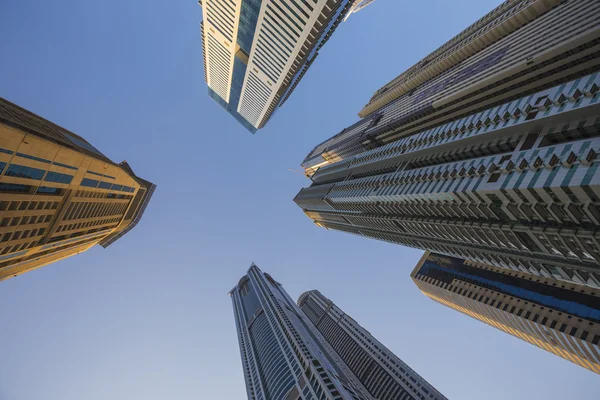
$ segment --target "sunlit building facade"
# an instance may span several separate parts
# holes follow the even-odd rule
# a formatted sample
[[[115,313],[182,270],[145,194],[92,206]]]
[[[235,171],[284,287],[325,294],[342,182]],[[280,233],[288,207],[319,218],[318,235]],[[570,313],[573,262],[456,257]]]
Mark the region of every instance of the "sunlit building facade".
[[[411,277],[423,293],[435,301],[512,335],[596,373],[600,373],[600,290],[547,277],[541,277],[518,271],[509,271],[505,269],[427,252],[412,272]]]
[[[313,184],[296,195],[295,202],[319,226],[538,276],[600,289],[600,176],[598,172],[600,145],[600,23],[600,3],[593,0],[511,0],[505,2],[411,68],[377,91],[359,115],[364,118],[314,148],[302,164]]]
[[[368,393],[370,398],[379,400],[410,399],[423,399],[446,400],[444,396],[399,358],[352,318],[317,290],[312,290],[301,295],[298,300],[298,305],[322,336],[327,345],[329,353],[334,355],[337,365],[343,365]]]
[[[321,0],[307,1],[285,0],[201,0],[203,19],[201,26],[205,79],[208,85],[209,96],[235,117],[237,121],[252,133],[264,126],[278,108],[284,104],[317,56],[319,51],[333,33],[345,16],[362,8],[371,1],[359,0]]]
[[[253,264],[230,293],[232,300],[245,380],[248,400],[308,400],[312,399],[361,400],[371,399],[362,395],[360,389],[354,387],[329,358],[305,317],[280,284]]]
[[[114,163],[81,137],[5,100],[0,98],[0,281],[85,251],[97,244],[107,247],[134,227],[140,219],[153,193],[155,185],[135,175],[127,163]]]

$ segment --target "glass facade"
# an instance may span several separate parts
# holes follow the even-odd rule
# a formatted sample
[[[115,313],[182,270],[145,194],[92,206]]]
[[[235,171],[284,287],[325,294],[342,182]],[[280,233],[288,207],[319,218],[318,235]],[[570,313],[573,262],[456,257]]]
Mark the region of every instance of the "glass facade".
[[[49,171],[46,175],[44,179],[44,181],[53,182],[59,183],[70,184],[74,176],[51,171]]]
[[[101,152],[89,143],[83,140],[65,132],[62,133],[71,141],[71,142],[75,144],[75,145],[90,151],[99,155],[104,156]]]
[[[37,180],[41,180],[43,178],[46,171],[45,170],[29,167],[15,164],[11,164],[7,170],[6,173],[7,176],[17,177]]]
[[[249,131],[253,134],[258,130],[253,126],[245,119],[234,109],[231,109],[229,104],[222,99],[219,95],[210,88],[208,88],[208,93],[210,97],[228,112],[241,124]],[[235,67],[234,72],[235,74]]]
[[[258,130],[237,112],[247,67],[244,61],[235,56],[230,91],[230,98],[228,103],[209,87],[208,90],[209,96],[228,112],[241,124],[249,131],[253,134]],[[251,49],[262,0],[243,0],[241,7],[238,31],[237,42],[241,50],[248,56],[250,53]]]
[[[548,307],[583,318],[600,323],[600,302],[597,297],[567,289],[549,285],[526,279],[497,272],[465,265],[463,260],[451,257],[441,256],[436,259],[448,260],[442,264],[438,261],[426,260],[416,274],[433,278],[441,282],[449,284],[456,280],[462,281],[534,303],[543,306]]]
[[[249,55],[254,37],[257,22],[260,11],[262,0],[243,0],[242,2],[240,16],[238,31],[237,42],[240,47],[245,53]]]

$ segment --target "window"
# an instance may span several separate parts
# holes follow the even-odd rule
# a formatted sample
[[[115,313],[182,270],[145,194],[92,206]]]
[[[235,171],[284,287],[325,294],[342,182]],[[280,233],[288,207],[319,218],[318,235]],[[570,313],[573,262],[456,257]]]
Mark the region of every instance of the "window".
[[[69,138],[74,144],[78,146],[93,152],[99,155],[103,155],[103,154],[89,143],[82,139],[74,136],[65,132],[62,133]]]
[[[54,182],[59,183],[70,184],[74,176],[51,171],[49,171],[44,179],[44,181]]]
[[[98,180],[88,179],[90,178],[84,178],[81,183],[81,186],[91,187],[95,187],[94,188],[98,186],[99,182]]]
[[[15,164],[11,164],[6,172],[6,175],[16,177],[29,179],[40,180],[42,179],[45,173],[45,170],[23,166]]]
[[[51,162],[49,160],[33,156],[17,152],[17,156],[21,157],[38,161],[50,164]]]
[[[567,324],[563,323],[560,328],[559,331],[564,333],[567,327]]]
[[[36,193],[47,194],[60,194],[60,189],[51,187],[39,186],[36,192]]]
[[[87,174],[88,173],[102,177],[103,175],[102,173],[98,173],[90,170],[87,170]]]
[[[110,189],[112,185],[111,183],[107,182],[105,182],[101,181],[98,187],[102,189]]]
[[[70,169],[74,170],[78,170],[78,168],[76,167],[65,164],[64,164],[57,162],[53,162],[53,166],[54,165]]]
[[[121,185],[113,184],[112,186],[112,190],[120,190],[118,191],[122,190],[123,186]]]
[[[570,332],[571,337],[572,336],[576,336],[575,335],[577,332],[577,328],[575,327],[573,327]]]
[[[0,192],[23,192],[25,193],[29,191],[30,187],[31,186],[17,184],[1,183],[0,184]]]

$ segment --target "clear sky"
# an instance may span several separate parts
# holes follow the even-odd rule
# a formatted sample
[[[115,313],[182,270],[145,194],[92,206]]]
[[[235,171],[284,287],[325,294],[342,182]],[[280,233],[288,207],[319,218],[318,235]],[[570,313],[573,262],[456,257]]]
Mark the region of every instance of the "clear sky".
[[[230,300],[227,294],[253,261],[283,284],[293,298],[314,287],[333,300],[451,400],[474,400],[598,398],[600,377],[573,364],[432,301],[419,292],[408,276],[422,252],[315,227],[291,200],[308,181],[297,169],[304,156],[317,144],[357,120],[356,114],[374,91],[501,2],[497,0],[440,0],[418,1],[380,0],[342,24],[289,100],[264,129],[253,136],[208,97],[203,75],[200,29],[201,9],[194,0],[101,0],[0,0],[0,36],[2,40],[0,67],[0,95],[79,134],[117,162],[126,159],[138,174],[159,186],[139,226],[107,250],[98,247],[80,255],[0,283],[0,400],[82,400],[137,399],[152,400],[245,399],[245,390]]]

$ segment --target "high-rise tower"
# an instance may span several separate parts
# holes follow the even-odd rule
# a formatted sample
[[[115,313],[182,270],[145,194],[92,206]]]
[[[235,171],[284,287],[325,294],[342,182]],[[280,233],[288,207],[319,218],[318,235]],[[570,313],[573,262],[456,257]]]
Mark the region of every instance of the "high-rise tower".
[[[252,400],[272,399],[293,400],[326,399],[405,400],[430,399],[440,400],[445,398],[369,334],[357,340],[370,340],[363,345],[354,343],[356,334],[349,343],[346,336],[347,327],[351,320],[346,317],[333,321],[329,315],[336,315],[342,312],[316,291],[308,292],[300,297],[299,303],[302,310],[291,299],[280,284],[253,264],[247,273],[230,293],[232,299],[248,397]],[[367,332],[353,321],[350,327]]]
[[[582,285],[572,284],[549,277],[540,277],[525,272],[504,270],[505,269],[427,252],[416,266],[411,275],[413,280],[424,294],[438,302],[539,347],[583,367],[600,374],[600,291]]]
[[[592,0],[509,0],[376,92],[360,114],[364,118],[316,147],[302,163],[313,184],[296,195],[295,202],[320,226],[504,268],[596,287],[600,286],[600,176],[598,172],[600,145],[600,2]]]
[[[285,0],[199,0],[203,10],[203,21],[201,25],[205,77],[211,97],[238,120],[244,127],[253,133],[264,126],[276,110],[286,101],[317,56],[320,49],[328,40],[345,16],[362,8],[372,1],[366,0],[315,0],[307,1]]]
[[[268,400],[330,399],[367,400],[358,389],[353,387],[329,359],[299,309],[280,284],[253,264],[247,273],[229,293],[232,299],[246,385],[248,400]]]
[[[299,307],[322,335],[332,351],[351,372],[374,399],[386,400],[399,399],[424,399],[445,400],[445,397],[394,354],[358,323],[317,290],[312,290],[301,295],[298,300]]]
[[[0,280],[6,279],[53,262],[82,252],[97,244],[107,247],[133,228],[140,219],[155,189],[155,185],[136,176],[125,161],[119,164],[114,163],[81,137],[5,100],[0,98]]]

